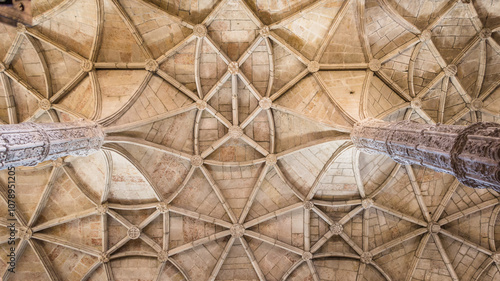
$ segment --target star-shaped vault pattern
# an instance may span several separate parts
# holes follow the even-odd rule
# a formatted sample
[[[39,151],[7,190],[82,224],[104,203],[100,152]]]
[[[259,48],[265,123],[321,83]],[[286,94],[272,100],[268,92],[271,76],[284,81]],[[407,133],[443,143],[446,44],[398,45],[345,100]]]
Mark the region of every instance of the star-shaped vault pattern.
[[[2,62],[0,66],[0,119],[5,125],[21,122],[64,122],[86,117],[103,125],[107,134],[102,151],[86,158],[68,157],[29,168],[17,168],[16,250],[17,273],[7,271],[8,221],[1,218],[2,280],[497,280],[500,276],[498,193],[467,188],[451,176],[417,166],[402,166],[383,156],[365,155],[355,150],[348,136],[354,123],[369,116],[391,121],[406,119],[429,123],[468,124],[478,121],[499,121],[498,39],[500,6],[489,1],[322,0],[280,1],[213,0],[201,1],[131,0],[34,1],[34,26],[0,26]],[[1,178],[2,218],[7,218],[6,172]]]

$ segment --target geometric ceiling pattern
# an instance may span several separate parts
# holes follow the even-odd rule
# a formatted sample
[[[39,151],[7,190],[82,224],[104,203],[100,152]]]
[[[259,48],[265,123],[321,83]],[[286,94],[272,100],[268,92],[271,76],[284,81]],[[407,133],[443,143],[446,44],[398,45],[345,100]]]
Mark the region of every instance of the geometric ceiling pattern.
[[[467,124],[479,121],[500,122],[500,4],[493,1],[389,0],[301,0],[292,1],[203,0],[41,0],[32,2],[35,16],[32,27],[0,25],[0,119],[3,124],[34,122],[65,122],[86,118],[102,124],[107,135],[102,151],[87,157],[72,157],[16,169],[17,266],[14,275],[8,271],[7,172],[0,175],[0,272],[3,280],[500,280],[500,213],[499,194],[490,190],[476,190],[462,185],[452,176],[414,165],[400,165],[385,156],[364,154],[355,150],[348,135],[356,121],[372,116],[388,121],[409,120],[426,123]]]

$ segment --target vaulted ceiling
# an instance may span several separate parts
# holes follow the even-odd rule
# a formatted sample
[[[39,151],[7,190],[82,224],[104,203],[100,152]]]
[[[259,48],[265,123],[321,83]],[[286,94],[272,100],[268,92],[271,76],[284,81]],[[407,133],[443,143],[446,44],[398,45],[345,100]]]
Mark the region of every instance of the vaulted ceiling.
[[[422,280],[500,280],[500,216],[499,194],[493,191],[467,188],[451,176],[417,166],[402,166],[384,156],[359,153],[348,139],[354,122],[371,116],[389,121],[408,119],[428,123],[464,124],[480,121],[500,122],[500,2],[492,0],[453,1],[439,0],[32,0],[35,15],[32,27],[0,25],[0,122],[5,124],[23,122],[64,122],[85,118],[102,124],[107,134],[103,151],[87,157],[72,157],[16,170],[17,273],[7,272],[8,229],[0,228],[0,271],[4,280]],[[0,199],[0,225],[7,226],[7,204]],[[6,200],[7,172],[0,173],[1,193]]]

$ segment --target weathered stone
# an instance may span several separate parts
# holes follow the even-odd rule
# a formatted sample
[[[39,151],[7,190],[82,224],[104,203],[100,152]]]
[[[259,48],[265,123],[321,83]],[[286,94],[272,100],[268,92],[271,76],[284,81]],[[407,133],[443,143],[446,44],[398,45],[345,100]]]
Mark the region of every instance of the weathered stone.
[[[0,165],[2,169],[19,166],[33,166],[44,161],[57,159],[68,155],[81,156],[85,156],[98,151],[103,143],[104,139],[104,133],[101,126],[93,122],[84,120],[76,122],[68,123],[32,123],[28,122],[14,125],[0,125],[0,148],[5,147],[0,154]]]
[[[50,110],[52,105],[51,106],[51,102],[47,99],[41,99],[43,100],[39,100],[38,104],[40,109],[46,111]]]
[[[270,109],[272,105],[272,100],[270,98],[266,97],[262,98],[259,102],[259,106],[264,110]]]
[[[331,230],[334,235],[340,235],[343,231],[343,225],[337,222],[336,222],[330,226],[330,232]]]
[[[236,238],[240,238],[244,235],[245,231],[245,228],[240,224],[233,224],[230,229],[230,232],[232,236]]]
[[[193,30],[193,34],[198,37],[200,38],[205,37],[207,33],[207,29],[205,25],[201,24],[198,24],[194,26]]]
[[[141,230],[136,226],[132,226],[127,230],[127,234],[129,238],[134,240],[139,238],[141,234]]]
[[[315,61],[310,61],[307,67],[307,68],[310,73],[314,73],[319,71],[320,67],[319,62]]]
[[[93,70],[94,66],[93,62],[89,60],[83,60],[80,65],[82,71],[87,72],[89,72]]]
[[[364,152],[373,154],[377,153],[386,154],[396,161],[404,165],[415,164],[425,166],[440,172],[452,174],[463,184],[474,188],[490,188],[500,191],[500,125],[496,123],[476,123],[466,127],[455,125],[444,125],[440,124],[434,125],[422,124],[410,121],[386,122],[375,119],[368,119],[357,123],[351,134],[351,138],[356,147]]]
[[[309,252],[305,251],[304,253],[303,251],[302,258],[305,261],[311,260],[313,256],[311,252]]]
[[[239,72],[239,66],[238,62],[230,62],[228,66],[228,71],[233,75],[238,74]]]
[[[238,126],[231,126],[229,129],[229,134],[231,138],[237,139],[243,136],[243,130]]]
[[[374,72],[376,72],[380,70],[381,68],[381,62],[377,59],[372,59],[369,63],[369,69]]]
[[[157,61],[152,59],[147,59],[145,65],[145,69],[150,72],[154,72],[158,71],[159,67],[159,66]]]
[[[191,158],[191,165],[195,167],[199,167],[203,165],[203,158],[199,155],[193,155]]]

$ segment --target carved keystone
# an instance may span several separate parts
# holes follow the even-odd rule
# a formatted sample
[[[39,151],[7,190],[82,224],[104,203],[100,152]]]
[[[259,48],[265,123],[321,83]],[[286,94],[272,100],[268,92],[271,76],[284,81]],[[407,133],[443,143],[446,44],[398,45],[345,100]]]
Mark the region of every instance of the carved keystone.
[[[319,62],[315,61],[310,61],[308,64],[307,68],[310,73],[315,73],[315,72],[319,71],[320,67]]]
[[[130,239],[138,239],[140,237],[141,231],[137,226],[132,226],[127,230],[127,234]]]
[[[104,252],[103,252],[99,255],[98,260],[101,263],[105,263],[109,262],[109,255]]]
[[[168,212],[169,209],[167,204],[165,202],[161,202],[157,204],[156,208],[159,212],[164,213]]]
[[[482,101],[479,99],[475,99],[471,101],[470,106],[471,110],[477,111],[481,109],[482,107],[483,109],[483,101]]]
[[[259,102],[259,104],[260,108],[266,110],[271,108],[272,104],[272,100],[270,98],[266,97],[262,98]]]
[[[265,26],[261,28],[259,32],[261,36],[265,38],[269,37],[270,33],[270,30],[269,26]]]
[[[93,62],[92,62],[89,60],[85,60],[81,62],[80,66],[82,71],[87,72],[89,72],[93,70],[94,66]]]
[[[302,257],[303,260],[306,261],[311,260],[313,256],[311,252],[303,252]]]
[[[27,30],[25,25],[21,23],[17,23],[16,30],[19,34],[20,33],[24,34]]]
[[[24,228],[24,227],[19,230],[18,235],[20,239],[27,240],[31,239],[33,233],[31,229],[32,228]]]
[[[159,67],[159,66],[157,61],[152,59],[147,59],[145,65],[145,69],[150,72],[154,72],[158,71]]]
[[[485,39],[486,39],[490,38],[492,34],[492,30],[488,28],[483,28],[479,33],[479,37],[484,40]]]
[[[343,231],[343,225],[337,222],[333,224],[330,227],[330,229],[334,235],[340,235]]]
[[[366,264],[370,264],[372,262],[373,256],[370,252],[363,252],[360,257],[361,262]]]
[[[51,102],[47,99],[43,99],[38,102],[38,104],[39,108],[45,111],[50,110],[51,108]]]
[[[230,232],[232,236],[236,238],[240,238],[244,235],[245,229],[241,224],[233,224],[230,229]]]
[[[425,42],[431,39],[432,35],[432,32],[429,30],[425,30],[419,35],[419,39],[421,42]]]
[[[434,222],[429,222],[428,227],[429,234],[430,233],[439,233],[441,229],[440,225],[438,223]]]
[[[228,66],[228,71],[233,75],[238,74],[239,70],[239,66],[238,62],[236,62],[232,61],[234,62],[230,62]]]
[[[200,167],[203,163],[203,158],[199,155],[193,155],[191,158],[191,165],[194,167]]]
[[[370,70],[374,72],[379,71],[381,68],[381,62],[377,59],[373,59],[369,62],[369,66],[368,64]]]
[[[243,134],[243,130],[238,126],[231,126],[229,129],[229,134],[232,138],[236,139],[241,137]]]
[[[4,65],[1,61],[0,63],[0,73],[2,73],[7,69],[5,65],[5,63]]]
[[[362,200],[362,205],[363,209],[367,209],[373,206],[374,202],[373,199],[367,198],[369,199],[366,199]]]
[[[310,201],[304,201],[303,204],[304,209],[307,210],[311,210],[314,206],[314,204]]]
[[[101,215],[107,214],[106,213],[109,209],[108,205],[107,203],[103,203],[103,204],[96,206],[96,211]]]
[[[451,64],[447,66],[443,69],[444,71],[446,76],[451,77],[456,75],[457,71],[458,70],[456,65],[452,64]]]
[[[422,106],[422,102],[420,98],[416,98],[414,99],[410,102],[410,104],[411,108],[416,109],[420,109]]]
[[[491,257],[495,263],[496,265],[500,265],[500,253],[496,252],[498,253],[493,254]]]
[[[201,110],[205,110],[207,107],[207,102],[203,100],[199,99],[201,100],[197,100],[196,103],[196,105],[197,109]]]
[[[276,154],[268,154],[266,157],[266,165],[271,166],[271,165],[275,165],[277,162],[277,158]]]
[[[64,162],[63,158],[59,158],[55,160],[53,160],[52,165],[53,167],[58,168],[63,166],[65,162]]]
[[[157,253],[159,254],[157,255],[159,262],[163,263],[167,261],[168,261],[168,253],[165,251],[163,250]]]
[[[201,37],[205,37],[207,33],[207,29],[205,25],[201,24],[198,24],[194,26],[193,30],[193,34],[198,37],[201,38]]]

